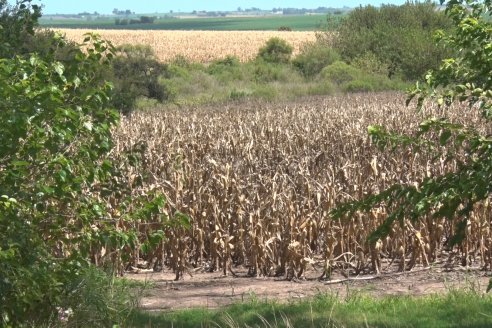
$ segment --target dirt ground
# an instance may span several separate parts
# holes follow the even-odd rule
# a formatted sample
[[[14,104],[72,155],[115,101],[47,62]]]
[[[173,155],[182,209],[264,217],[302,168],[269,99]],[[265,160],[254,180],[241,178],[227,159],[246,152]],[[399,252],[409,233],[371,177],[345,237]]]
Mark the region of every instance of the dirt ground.
[[[349,294],[359,292],[377,297],[388,295],[422,295],[445,292],[455,288],[471,288],[485,292],[491,272],[482,272],[477,268],[467,268],[458,267],[451,269],[440,267],[432,268],[416,268],[411,271],[403,273],[390,272],[379,275],[368,275],[347,278],[339,274],[334,274],[330,280],[319,280],[320,272],[313,270],[306,275],[306,279],[297,281],[289,281],[276,278],[256,277],[247,277],[247,269],[235,269],[238,277],[228,276],[224,277],[220,272],[214,273],[198,272],[186,275],[183,280],[174,281],[175,275],[171,272],[156,273],[152,272],[128,273],[126,278],[151,282],[151,288],[145,292],[141,302],[142,308],[151,311],[172,311],[182,309],[199,307],[206,308],[215,308],[239,302],[244,302],[255,298],[259,300],[275,300],[283,302],[302,299],[322,293],[330,293],[345,297]]]

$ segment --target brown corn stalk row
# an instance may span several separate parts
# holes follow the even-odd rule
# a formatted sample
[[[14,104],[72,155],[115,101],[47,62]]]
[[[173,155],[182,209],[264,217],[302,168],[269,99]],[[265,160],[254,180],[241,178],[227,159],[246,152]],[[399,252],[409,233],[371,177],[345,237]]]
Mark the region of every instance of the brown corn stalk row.
[[[331,220],[328,212],[341,202],[360,198],[388,187],[394,183],[417,184],[426,177],[451,171],[457,166],[455,161],[435,160],[432,155],[407,149],[399,149],[392,152],[382,152],[373,145],[367,134],[367,125],[382,124],[393,130],[404,132],[415,131],[421,118],[438,112],[438,108],[428,107],[419,113],[404,106],[404,96],[392,93],[307,98],[295,103],[257,103],[224,105],[219,108],[210,107],[137,113],[125,120],[117,132],[116,154],[137,143],[146,144],[145,171],[134,173],[147,175],[148,187],[162,191],[167,197],[169,214],[178,210],[191,218],[191,229],[166,228],[166,238],[153,253],[145,257],[147,265],[167,266],[175,270],[177,279],[190,269],[197,268],[234,274],[234,268],[239,265],[247,266],[251,275],[302,278],[307,270],[317,265],[323,265],[319,275],[328,277],[335,268],[346,274],[381,272],[394,263],[401,270],[408,270],[418,264],[426,266],[437,261],[459,262],[464,265],[479,264],[486,269],[491,267],[492,238],[489,202],[477,205],[469,223],[466,240],[458,247],[449,250],[445,242],[455,233],[457,221],[422,217],[418,222],[407,220],[394,225],[388,237],[373,244],[367,243],[367,237],[385,219],[387,208],[374,209],[370,214],[359,213],[343,220]],[[447,113],[453,120],[485,127],[474,112],[454,108]]]

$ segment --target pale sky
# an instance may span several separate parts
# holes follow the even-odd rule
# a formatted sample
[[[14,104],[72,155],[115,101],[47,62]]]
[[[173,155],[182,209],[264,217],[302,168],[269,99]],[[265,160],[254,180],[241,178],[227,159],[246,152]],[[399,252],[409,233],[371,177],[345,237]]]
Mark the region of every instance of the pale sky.
[[[339,1],[327,0],[323,1],[295,0],[254,0],[250,1],[238,0],[211,0],[207,1],[187,0],[174,1],[144,0],[83,0],[79,1],[67,0],[33,0],[33,4],[40,4],[44,6],[43,13],[48,14],[62,13],[67,14],[96,11],[102,14],[110,14],[115,7],[122,11],[128,9],[137,13],[152,13],[156,12],[165,13],[171,10],[176,11],[190,12],[194,10],[221,11],[229,11],[236,10],[238,7],[245,8],[257,7],[262,9],[283,8],[306,8],[311,9],[319,7],[334,7],[339,8],[344,6],[353,7],[369,4],[378,6],[382,3],[387,4],[404,4],[405,0],[398,1],[390,0],[385,1],[381,0],[357,0]],[[13,4],[14,0],[8,1]]]

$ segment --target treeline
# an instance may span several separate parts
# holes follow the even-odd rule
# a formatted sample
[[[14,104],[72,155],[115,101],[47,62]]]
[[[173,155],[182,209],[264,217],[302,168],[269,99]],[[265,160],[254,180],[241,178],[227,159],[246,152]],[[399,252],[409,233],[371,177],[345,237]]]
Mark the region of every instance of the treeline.
[[[338,15],[342,14],[350,9],[347,7],[342,8],[344,9],[335,8],[323,7],[319,7],[315,9],[297,8],[282,8],[278,7],[280,8],[274,8],[273,7],[272,12],[282,12],[283,15],[294,15],[317,14],[322,14],[331,13],[337,15]]]
[[[153,24],[156,19],[156,17],[154,16],[140,16],[140,18],[138,19],[117,18],[115,20],[115,25],[124,25],[143,24]]]

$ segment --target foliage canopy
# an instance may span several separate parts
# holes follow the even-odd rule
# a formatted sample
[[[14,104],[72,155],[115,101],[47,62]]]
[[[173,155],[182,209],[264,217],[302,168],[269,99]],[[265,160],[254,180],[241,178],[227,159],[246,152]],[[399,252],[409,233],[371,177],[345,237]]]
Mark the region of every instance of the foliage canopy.
[[[437,10],[435,5],[432,1],[421,2],[408,2],[401,6],[391,5],[383,5],[379,8],[371,6],[361,7],[351,11],[347,18],[340,24],[333,40],[334,47],[341,55],[344,60],[351,63],[361,57],[375,55],[377,59],[385,65],[389,76],[400,75],[407,80],[418,80],[427,70],[437,68],[447,52],[443,48],[436,45],[433,39],[434,32],[438,29],[448,30],[451,26],[450,21],[444,14]]]
[[[104,265],[113,272],[119,272],[128,260],[132,250],[141,247],[150,249],[159,244],[168,221],[163,209],[165,199],[159,194],[136,194],[133,190],[142,185],[142,180],[133,183],[128,180],[127,169],[138,166],[141,153],[136,147],[128,153],[128,157],[114,158],[110,152],[113,146],[112,129],[119,121],[119,113],[110,107],[113,86],[102,78],[101,73],[111,65],[115,51],[112,45],[93,35],[87,35],[83,46],[70,45],[70,55],[60,62],[50,49],[59,49],[68,46],[64,38],[53,33],[44,52],[32,53],[25,50],[34,32],[33,27],[40,13],[38,7],[30,6],[30,1],[21,0],[13,7],[7,6],[6,1],[0,1],[0,99],[0,136],[0,326],[38,325],[56,321],[60,310],[69,304],[76,307],[81,305],[73,301],[84,275],[93,264]],[[152,219],[156,227],[141,235],[132,222],[145,222]],[[115,312],[111,304],[105,304],[107,313]],[[104,323],[107,327],[118,320],[114,318]]]

